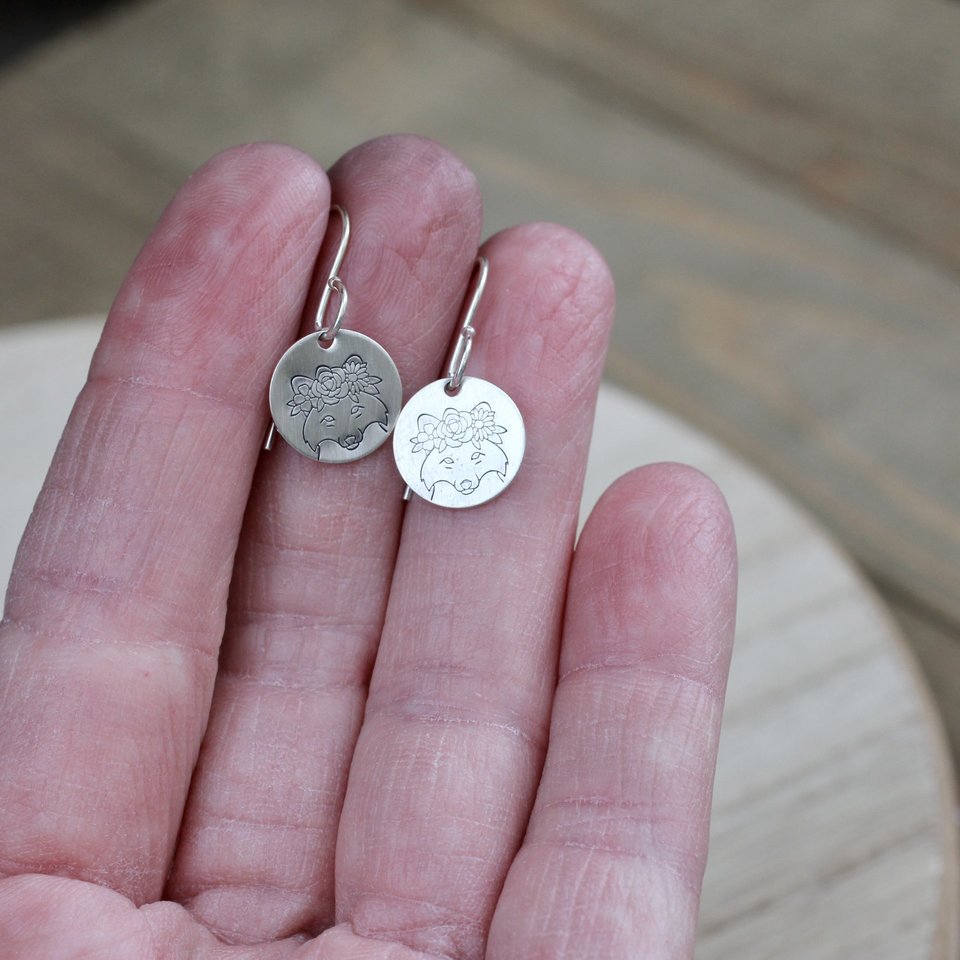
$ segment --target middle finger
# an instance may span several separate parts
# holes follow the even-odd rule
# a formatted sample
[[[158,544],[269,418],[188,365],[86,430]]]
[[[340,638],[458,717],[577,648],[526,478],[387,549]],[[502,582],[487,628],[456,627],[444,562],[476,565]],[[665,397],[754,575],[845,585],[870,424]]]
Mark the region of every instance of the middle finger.
[[[298,454],[278,439],[255,478],[235,567],[226,631],[208,729],[194,778],[168,895],[181,902],[224,940],[253,943],[324,927],[333,916],[333,862],[337,826],[349,764],[363,712],[367,683],[380,633],[402,518],[401,482],[392,463],[389,441],[369,457],[347,464],[317,464]],[[476,254],[481,220],[479,191],[474,178],[458,159],[435,144],[413,137],[388,137],[369,142],[346,154],[330,172],[333,197],[351,216],[352,235],[341,272],[351,299],[345,326],[375,338],[395,360],[406,396],[436,376]],[[330,263],[339,224],[335,223],[320,264]]]

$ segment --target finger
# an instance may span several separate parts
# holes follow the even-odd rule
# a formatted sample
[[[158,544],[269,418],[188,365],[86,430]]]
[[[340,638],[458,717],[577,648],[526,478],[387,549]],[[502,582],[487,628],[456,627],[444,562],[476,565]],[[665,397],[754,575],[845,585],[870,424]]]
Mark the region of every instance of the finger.
[[[514,398],[527,424],[526,456],[514,483],[496,499],[470,510],[445,510],[418,499],[408,509],[381,643],[342,818],[337,859],[337,913],[361,936],[396,941],[434,956],[480,957],[496,894],[522,836],[544,750],[566,576],[573,541],[592,416],[613,306],[612,282],[600,257],[584,240],[566,229],[541,223],[507,231],[485,245],[490,265],[488,288],[480,307],[469,375],[492,380]]]
[[[507,878],[492,925],[488,955],[493,960],[534,957],[675,958],[692,956],[700,889],[706,853],[713,774],[735,614],[736,560],[732,527],[723,497],[709,480],[689,467],[661,464],[637,470],[612,486],[594,511],[578,544],[571,577],[558,684],[551,722],[549,751],[527,835]]]
[[[210,726],[201,754],[168,895],[182,902],[225,941],[256,942],[323,928],[333,920],[335,834],[349,765],[362,716],[368,679],[381,629],[403,511],[402,486],[387,444],[366,458],[346,464],[317,464],[280,443],[258,472],[240,548]],[[354,149],[331,170],[334,198],[350,213],[352,237],[341,271],[350,299],[346,326],[373,337],[395,358],[407,394],[437,375],[477,249],[481,215],[477,181],[456,157],[437,145],[416,137],[387,137]]]
[[[209,703],[235,545],[265,424],[264,386],[277,355],[296,329],[326,218],[329,188],[324,173],[310,159],[286,147],[261,144],[228,151],[212,160],[186,183],[168,208],[121,289],[24,537],[8,592],[0,659],[0,873],[55,872],[112,886],[138,902],[158,897],[168,865]],[[49,369],[37,370],[37,389],[57,371],[55,356]]]

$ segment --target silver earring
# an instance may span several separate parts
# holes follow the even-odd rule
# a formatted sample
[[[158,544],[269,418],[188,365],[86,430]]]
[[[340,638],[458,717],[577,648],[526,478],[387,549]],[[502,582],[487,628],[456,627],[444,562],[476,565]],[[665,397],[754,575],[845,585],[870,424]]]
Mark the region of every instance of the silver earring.
[[[344,209],[335,205],[330,208],[339,214],[342,224],[341,239],[331,270],[323,289],[315,321],[316,331],[294,343],[281,357],[273,373],[269,390],[269,403],[273,420],[264,447],[270,450],[276,431],[299,453],[321,462],[348,462],[364,457],[378,448],[393,431],[403,395],[398,369],[385,349],[373,339],[355,331],[340,329],[347,311],[348,294],[339,273],[350,236],[350,221]],[[336,318],[328,327],[323,321],[333,293],[338,297]]]
[[[432,382],[417,392],[401,410],[393,440],[396,465],[408,486],[403,498],[408,499],[413,493],[436,505],[452,508],[463,508],[479,505],[498,495],[510,484],[519,469],[525,449],[525,431],[522,417],[515,403],[504,391],[486,380],[464,376],[476,331],[472,323],[488,276],[488,260],[480,256],[475,269],[476,280],[450,358],[446,377]]]

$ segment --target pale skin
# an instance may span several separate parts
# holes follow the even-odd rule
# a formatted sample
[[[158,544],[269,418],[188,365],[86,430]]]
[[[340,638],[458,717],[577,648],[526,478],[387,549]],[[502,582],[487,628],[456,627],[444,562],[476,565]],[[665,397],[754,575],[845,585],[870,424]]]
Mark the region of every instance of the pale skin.
[[[226,151],[190,178],[172,202],[123,283],[21,546],[7,596],[0,651],[0,952],[12,960],[581,960],[685,958],[692,954],[707,839],[711,787],[734,620],[737,559],[724,498],[706,476],[675,463],[640,467],[607,490],[573,549],[585,457],[613,307],[612,281],[596,250],[567,228],[536,223],[504,231],[482,244],[491,267],[469,373],[495,382],[515,399],[526,421],[527,449],[522,469],[504,495],[470,511],[445,510],[419,500],[405,507],[389,444],[354,464],[318,465],[284,445],[261,455],[272,364],[312,320],[309,310],[336,240],[336,217],[324,244],[330,201],[347,207],[354,233],[343,269],[354,327],[381,342],[397,363],[407,396],[439,375],[481,239],[480,190],[463,163],[435,143],[391,136],[356,147],[328,172],[291,147],[261,144]]]

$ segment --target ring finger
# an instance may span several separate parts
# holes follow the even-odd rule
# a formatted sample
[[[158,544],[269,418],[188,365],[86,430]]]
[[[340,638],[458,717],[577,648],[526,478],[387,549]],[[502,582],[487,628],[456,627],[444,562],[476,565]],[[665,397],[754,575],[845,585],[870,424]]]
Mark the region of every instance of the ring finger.
[[[431,956],[481,957],[496,898],[524,830],[542,762],[555,679],[561,615],[595,401],[613,309],[611,277],[598,254],[575,233],[549,224],[533,224],[499,233],[483,247],[491,265],[488,290],[480,307],[469,374],[495,383],[515,400],[526,422],[527,444],[524,462],[511,486],[499,498],[467,510],[447,510],[418,499],[407,511],[381,644],[350,778],[337,851],[337,919],[345,924],[326,935],[330,943],[356,936],[399,942]],[[489,463],[504,464],[500,450],[480,453],[494,458],[471,466],[472,442],[445,447],[459,484]],[[478,483],[498,482],[489,470]]]

